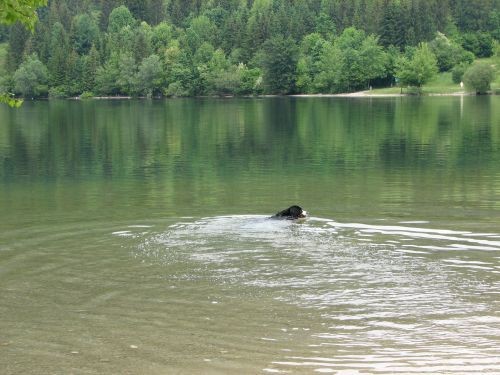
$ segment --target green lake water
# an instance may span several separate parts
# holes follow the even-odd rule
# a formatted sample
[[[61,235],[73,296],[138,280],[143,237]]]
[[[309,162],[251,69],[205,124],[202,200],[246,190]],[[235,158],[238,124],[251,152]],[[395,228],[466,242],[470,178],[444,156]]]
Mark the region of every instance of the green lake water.
[[[0,106],[0,374],[290,374],[500,373],[500,96],[477,97],[193,99],[25,102],[19,110]],[[271,220],[267,217],[293,204],[299,204],[311,215],[303,222]]]

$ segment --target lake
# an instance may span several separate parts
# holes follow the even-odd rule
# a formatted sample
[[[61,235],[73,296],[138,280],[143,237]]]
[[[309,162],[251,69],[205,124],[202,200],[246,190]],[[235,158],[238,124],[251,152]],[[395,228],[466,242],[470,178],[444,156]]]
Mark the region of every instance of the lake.
[[[25,102],[19,110],[0,106],[0,365],[1,374],[295,374],[500,373],[500,97],[496,96],[475,97],[189,99]],[[293,204],[300,204],[310,215],[305,221],[269,220],[269,216]]]

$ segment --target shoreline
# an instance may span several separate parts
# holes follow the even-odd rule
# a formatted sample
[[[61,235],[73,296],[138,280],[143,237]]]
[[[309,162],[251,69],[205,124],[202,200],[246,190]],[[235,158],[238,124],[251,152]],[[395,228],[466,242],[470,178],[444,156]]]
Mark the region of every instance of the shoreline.
[[[449,93],[427,93],[418,95],[405,93],[375,93],[368,90],[349,93],[327,94],[308,94],[272,95],[240,96],[233,95],[219,96],[198,96],[176,97],[156,97],[148,98],[141,96],[137,97],[129,96],[100,96],[81,98],[80,96],[64,98],[56,98],[56,100],[138,100],[136,99],[143,100],[148,99],[152,100],[171,99],[227,99],[240,98],[255,99],[281,97],[304,98],[379,98],[402,97],[452,97],[475,96],[477,95],[475,93],[462,91]],[[499,95],[493,92],[480,96],[494,96]],[[50,98],[38,98],[33,100],[53,100]]]
[[[350,93],[328,94],[300,94],[288,95],[294,97],[327,97],[360,98],[387,97],[414,97],[437,96],[475,96],[476,94],[463,91],[456,92],[450,93],[429,93],[418,95],[411,94],[405,93],[376,93],[368,90]],[[489,95],[494,95],[496,94],[490,93]]]

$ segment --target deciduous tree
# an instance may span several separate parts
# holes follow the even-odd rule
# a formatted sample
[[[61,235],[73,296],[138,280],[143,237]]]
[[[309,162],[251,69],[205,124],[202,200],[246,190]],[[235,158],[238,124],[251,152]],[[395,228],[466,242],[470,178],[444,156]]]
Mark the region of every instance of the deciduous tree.
[[[42,62],[40,62],[37,56],[33,54],[26,59],[15,72],[13,77],[15,86],[15,91],[21,94],[25,97],[38,97],[46,94],[48,90],[47,84],[48,82],[48,74],[47,69]]]
[[[12,24],[18,21],[24,25],[29,29],[34,31],[34,26],[38,19],[36,11],[36,8],[43,6],[47,4],[47,0],[2,0],[0,3],[0,23],[8,24]]]
[[[402,56],[398,64],[398,68],[396,73],[399,80],[402,85],[414,86],[419,88],[430,80],[436,75],[438,70],[437,61],[434,55],[431,51],[427,43],[421,43],[414,53],[412,57]]]
[[[293,39],[279,35],[271,38],[263,44],[263,53],[261,62],[264,76],[264,82],[267,92],[275,94],[289,94],[295,91],[297,52],[297,48]]]

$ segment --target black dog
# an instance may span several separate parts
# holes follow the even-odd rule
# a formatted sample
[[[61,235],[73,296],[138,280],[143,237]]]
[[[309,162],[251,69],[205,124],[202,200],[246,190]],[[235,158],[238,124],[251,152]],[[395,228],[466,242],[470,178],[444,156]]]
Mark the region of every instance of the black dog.
[[[280,218],[292,220],[301,218],[305,218],[307,216],[307,212],[305,211],[300,207],[296,205],[294,205],[284,210],[279,212],[272,217],[275,218]]]

